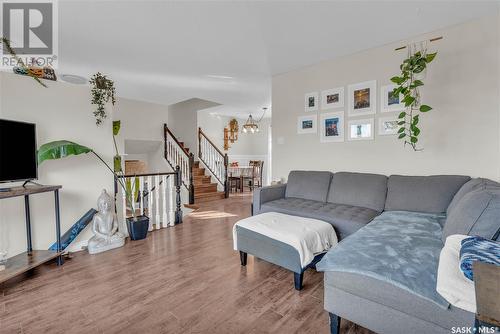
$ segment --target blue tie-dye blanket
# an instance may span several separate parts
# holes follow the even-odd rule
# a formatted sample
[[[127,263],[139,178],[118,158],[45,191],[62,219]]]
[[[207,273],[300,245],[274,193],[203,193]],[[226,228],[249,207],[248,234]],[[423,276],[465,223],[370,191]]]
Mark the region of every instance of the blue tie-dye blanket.
[[[418,296],[432,302],[445,309],[449,307],[449,303],[436,292],[437,272],[440,252],[443,246],[441,238],[442,230],[439,220],[445,217],[441,215],[398,211],[391,211],[383,213],[367,225],[342,241],[335,247],[330,250],[317,265],[317,271],[336,271],[360,274],[389,283]]]
[[[472,236],[461,241],[460,258],[460,269],[469,280],[473,280],[473,263],[477,261],[500,266],[500,242],[486,239],[476,236]]]

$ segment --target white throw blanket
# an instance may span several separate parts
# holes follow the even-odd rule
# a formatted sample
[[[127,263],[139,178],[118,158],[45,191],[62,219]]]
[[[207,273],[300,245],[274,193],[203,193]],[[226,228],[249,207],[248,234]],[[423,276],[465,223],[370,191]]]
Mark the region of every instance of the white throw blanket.
[[[238,226],[266,236],[289,245],[298,251],[302,268],[311,263],[315,256],[328,250],[338,242],[336,234],[332,225],[326,222],[314,219],[294,216],[273,212],[269,212],[250,217],[239,221],[233,226],[233,237],[234,249],[238,250],[236,226]]]
[[[475,287],[473,281],[466,278],[460,269],[460,255],[461,241],[468,236],[464,235],[452,235],[447,238],[445,244],[440,254],[437,279],[437,292],[452,305],[472,313],[476,313]]]

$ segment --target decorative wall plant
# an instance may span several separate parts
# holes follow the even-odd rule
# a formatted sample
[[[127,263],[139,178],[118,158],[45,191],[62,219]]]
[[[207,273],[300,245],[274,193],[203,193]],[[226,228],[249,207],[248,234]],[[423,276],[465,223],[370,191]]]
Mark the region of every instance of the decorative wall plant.
[[[0,36],[0,47],[2,44],[7,52],[7,53],[11,54],[14,59],[15,59],[17,63],[17,67],[20,68],[23,73],[24,74],[31,77],[42,86],[46,88],[47,88],[47,85],[42,82],[37,76],[33,74],[23,61],[16,53],[11,46],[10,41],[10,40],[2,36]]]
[[[89,81],[92,87],[91,91],[92,97],[91,103],[97,106],[95,111],[93,113],[95,117],[97,125],[101,124],[103,120],[107,117],[105,109],[105,104],[111,100],[111,103],[114,105],[116,101],[115,98],[115,91],[114,82],[106,77],[106,76],[98,72],[91,77],[90,81]]]
[[[419,124],[421,114],[429,112],[433,108],[428,105],[422,103],[419,88],[425,85],[421,78],[425,72],[428,64],[433,61],[437,53],[427,53],[427,49],[423,46],[417,51],[417,45],[408,45],[408,58],[404,60],[400,66],[401,74],[390,79],[398,86],[392,92],[392,96],[402,96],[401,102],[404,103],[406,110],[400,113],[398,117],[398,123],[399,127],[398,134],[398,138],[404,141],[405,147],[407,143],[416,151],[422,150],[418,146],[419,137],[421,130]]]

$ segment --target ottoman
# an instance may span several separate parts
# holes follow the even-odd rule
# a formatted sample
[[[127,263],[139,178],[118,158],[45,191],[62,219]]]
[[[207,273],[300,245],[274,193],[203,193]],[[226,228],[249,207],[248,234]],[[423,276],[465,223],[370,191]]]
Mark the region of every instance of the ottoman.
[[[241,266],[247,266],[247,253],[251,255],[287,269],[294,273],[294,284],[296,290],[302,290],[303,274],[305,270],[315,265],[329,249],[337,244],[337,237],[333,226],[326,222],[315,219],[300,217],[273,212],[268,212],[240,220],[233,226],[233,234],[234,249],[240,252]]]

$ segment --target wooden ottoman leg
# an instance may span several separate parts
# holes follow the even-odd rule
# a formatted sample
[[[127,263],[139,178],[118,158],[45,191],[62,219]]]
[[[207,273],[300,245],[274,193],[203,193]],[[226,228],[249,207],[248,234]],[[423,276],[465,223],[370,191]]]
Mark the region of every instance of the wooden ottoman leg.
[[[301,273],[295,273],[294,271],[294,285],[296,290],[301,290],[302,288],[303,276],[303,272]]]
[[[330,323],[330,333],[333,334],[340,334],[340,326],[341,318],[335,314],[331,313],[329,313]]]
[[[247,253],[240,251],[240,261],[242,266],[246,266],[247,262]]]

